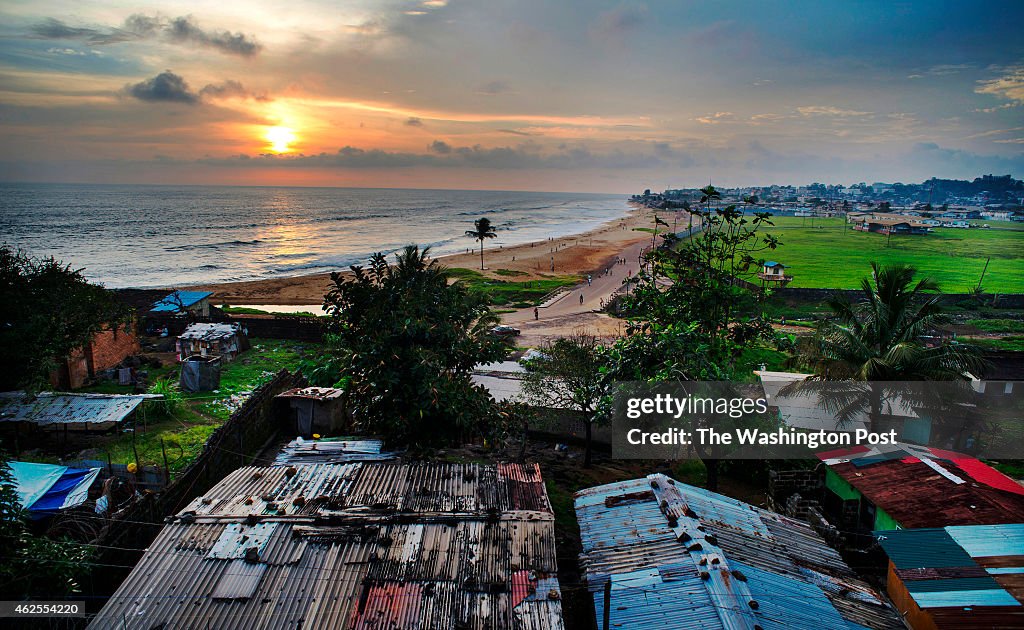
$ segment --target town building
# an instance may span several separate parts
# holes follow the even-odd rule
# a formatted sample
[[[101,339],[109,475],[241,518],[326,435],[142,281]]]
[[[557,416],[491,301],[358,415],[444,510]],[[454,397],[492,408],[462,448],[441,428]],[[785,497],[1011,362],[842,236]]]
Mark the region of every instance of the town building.
[[[582,537],[581,562],[594,603],[599,628],[634,629],[661,628],[794,628],[813,629],[904,628],[888,601],[857,577],[839,555],[807,524],[728,497],[678,482],[660,473],[642,478],[585,489],[575,494],[575,507]]]
[[[930,227],[921,221],[919,217],[914,217],[888,213],[848,213],[848,221],[852,223],[855,230],[874,233],[905,235],[921,235],[929,233]]]
[[[997,524],[885,531],[876,531],[879,543],[888,556],[887,592],[908,625],[914,630],[1024,628],[1024,524]]]
[[[207,628],[249,630],[253,628],[384,628],[406,629],[511,628],[558,630],[564,627],[556,563],[554,518],[538,465],[522,465],[346,463],[239,468],[170,519],[134,569],[88,627],[99,629]]]

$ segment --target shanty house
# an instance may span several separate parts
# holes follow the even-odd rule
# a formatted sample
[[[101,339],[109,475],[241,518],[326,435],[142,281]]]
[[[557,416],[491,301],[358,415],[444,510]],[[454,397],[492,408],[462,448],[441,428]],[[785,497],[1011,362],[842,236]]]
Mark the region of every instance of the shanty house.
[[[234,323],[199,323],[190,324],[177,339],[176,350],[180,361],[194,355],[205,356],[219,356],[226,362],[231,360],[241,352],[249,348],[248,339],[241,325]]]
[[[23,392],[0,393],[0,427],[19,429],[25,425],[30,430],[57,431],[108,431],[122,426],[146,399],[162,397],[154,394],[132,395],[75,394],[45,392],[32,396]]]
[[[860,446],[817,454],[826,465],[824,511],[830,522],[841,530],[862,531],[918,528],[953,525],[998,524],[1024,521],[1024,486],[977,459],[961,453],[907,444],[900,444],[889,447]]]
[[[339,432],[344,431],[348,424],[343,403],[344,390],[338,388],[316,387],[293,388],[280,394],[276,397],[288,402],[291,413],[291,420],[289,429],[304,437],[309,437],[315,433],[335,436]]]
[[[152,305],[149,313],[157,315],[181,315],[187,313],[191,313],[198,317],[205,318],[210,317],[210,297],[214,293],[203,291],[175,291]]]
[[[854,574],[841,557],[804,523],[704,489],[682,484],[660,473],[641,478],[582,490],[575,495],[575,508],[581,532],[583,551],[580,558],[593,597],[598,626],[620,629],[677,628],[847,629],[904,627],[888,602]]]
[[[1024,628],[1024,524],[997,524],[887,531],[876,531],[879,543],[888,556],[887,591],[906,622],[913,630],[1016,628]]]
[[[256,628],[390,628],[408,630],[491,628],[559,630],[564,627],[556,564],[554,518],[538,465],[419,464],[347,463],[242,468],[232,473],[169,520],[130,575],[89,625],[97,629],[207,628],[249,630]]]

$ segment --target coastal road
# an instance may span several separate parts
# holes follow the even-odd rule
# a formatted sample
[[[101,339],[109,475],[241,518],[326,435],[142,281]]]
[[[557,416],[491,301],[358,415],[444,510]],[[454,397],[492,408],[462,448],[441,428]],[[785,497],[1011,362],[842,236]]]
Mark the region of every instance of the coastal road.
[[[516,325],[528,323],[539,323],[557,318],[600,310],[602,301],[607,302],[628,276],[636,274],[639,268],[639,257],[642,251],[649,249],[651,245],[649,241],[641,241],[628,247],[619,254],[619,258],[625,258],[625,264],[612,264],[610,276],[599,272],[593,276],[590,286],[585,281],[562,293],[560,298],[548,306],[539,308],[539,320],[535,321],[532,307],[522,309],[503,315],[502,319],[504,323]]]

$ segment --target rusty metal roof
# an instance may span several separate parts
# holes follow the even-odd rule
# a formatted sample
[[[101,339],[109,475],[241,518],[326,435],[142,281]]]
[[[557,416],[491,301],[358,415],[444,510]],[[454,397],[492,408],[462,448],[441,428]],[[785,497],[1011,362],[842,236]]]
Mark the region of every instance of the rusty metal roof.
[[[1024,522],[1024,487],[977,459],[964,454],[932,448],[901,444],[888,449],[862,447],[819,454],[820,458],[834,471],[876,506],[882,509],[905,528],[916,528],[955,525],[976,525]]]
[[[92,623],[94,628],[300,628],[512,628],[555,630],[563,628],[560,590],[557,582],[553,516],[537,465],[417,464],[350,463],[240,468],[195,500],[166,525],[134,570]]]
[[[156,394],[124,395],[54,393],[44,392],[32,397],[23,392],[0,392],[0,422],[25,422],[49,428],[56,426],[87,430],[100,430],[110,428],[123,421],[146,399],[163,397]]]
[[[604,583],[612,582],[611,618],[615,628],[684,627],[841,628],[845,627],[898,628],[904,627],[886,601],[858,578],[833,549],[806,524],[706,490],[682,484],[661,474],[578,491],[575,504],[582,537],[581,563],[595,598],[595,613],[602,618]]]

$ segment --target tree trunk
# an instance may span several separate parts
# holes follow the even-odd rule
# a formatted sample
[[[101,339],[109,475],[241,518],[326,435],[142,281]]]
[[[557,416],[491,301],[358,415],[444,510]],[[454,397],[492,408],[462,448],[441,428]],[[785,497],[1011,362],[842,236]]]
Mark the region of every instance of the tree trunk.
[[[525,453],[527,445],[529,422],[524,419],[522,423],[522,430],[520,447],[517,459],[517,463],[521,463],[525,461]]]
[[[717,491],[718,487],[719,473],[718,469],[720,461],[719,459],[705,459],[703,462],[705,466],[707,474],[707,481],[706,485],[708,490],[713,491]]]
[[[484,251],[483,243],[483,239],[481,239],[480,251],[481,269],[482,270],[484,270],[484,256],[483,249]]]
[[[585,444],[584,467],[590,467],[592,462],[592,422],[588,420],[585,424]]]

